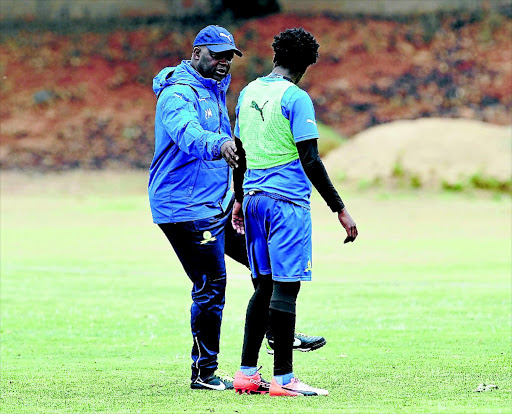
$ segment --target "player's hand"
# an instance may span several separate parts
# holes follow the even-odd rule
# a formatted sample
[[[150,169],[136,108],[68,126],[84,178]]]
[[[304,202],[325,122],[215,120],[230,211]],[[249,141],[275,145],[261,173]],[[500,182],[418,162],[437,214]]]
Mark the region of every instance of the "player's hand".
[[[240,158],[236,155],[236,151],[237,151],[235,142],[233,140],[229,140],[229,141],[224,142],[221,147],[221,154],[223,158],[231,168],[237,168],[238,166],[239,165],[235,162]]]
[[[232,222],[233,229],[237,231],[238,234],[245,234],[244,218],[243,213],[242,205],[239,201],[235,201],[232,211],[232,218],[231,222]]]
[[[338,215],[339,221],[346,231],[347,232],[347,236],[343,243],[353,242],[358,236],[358,231],[355,223],[345,207]]]

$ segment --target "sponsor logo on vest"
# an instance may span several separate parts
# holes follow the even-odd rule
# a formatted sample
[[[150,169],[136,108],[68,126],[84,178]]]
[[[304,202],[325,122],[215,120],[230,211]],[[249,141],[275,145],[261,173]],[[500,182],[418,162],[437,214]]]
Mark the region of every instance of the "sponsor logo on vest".
[[[258,104],[253,100],[251,103],[251,108],[253,108],[260,112],[260,113],[262,120],[263,121],[264,121],[263,110],[264,106],[269,102],[267,101],[265,102],[261,108],[260,108]]]
[[[210,108],[206,108],[208,109],[205,109],[205,118],[208,119],[213,116],[212,110]]]

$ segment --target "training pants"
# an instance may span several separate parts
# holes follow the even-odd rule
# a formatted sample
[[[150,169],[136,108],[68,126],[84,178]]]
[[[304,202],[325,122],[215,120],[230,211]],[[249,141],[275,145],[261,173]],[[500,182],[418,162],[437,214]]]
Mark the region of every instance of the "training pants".
[[[231,226],[231,208],[225,213],[209,218],[186,222],[158,224],[168,239],[193,285],[191,294],[193,302],[191,308],[191,330],[193,338],[193,343],[191,355],[193,361],[191,367],[192,371],[191,380],[195,381],[198,376],[204,380],[218,368],[217,355],[219,351],[220,332],[225,298],[226,278],[225,253],[241,264],[248,266],[244,236],[238,235]]]

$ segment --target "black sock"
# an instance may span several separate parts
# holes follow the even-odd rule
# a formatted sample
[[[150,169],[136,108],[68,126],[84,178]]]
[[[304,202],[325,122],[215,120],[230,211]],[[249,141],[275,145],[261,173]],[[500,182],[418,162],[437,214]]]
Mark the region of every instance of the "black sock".
[[[248,304],[246,316],[243,347],[242,352],[241,365],[253,367],[257,365],[259,352],[265,334],[268,329],[269,319],[269,307],[273,286],[273,282],[270,275],[266,275],[257,277],[256,289]]]
[[[274,333],[274,375],[283,375],[293,371],[293,346],[296,316],[297,315],[290,313],[270,308],[270,322],[271,328]]]
[[[270,325],[274,338],[274,375],[282,375],[287,374],[293,371],[293,346],[296,317],[296,301],[300,288],[300,282],[282,282],[274,281],[273,291],[270,303]]]
[[[270,330],[270,327],[268,323],[267,325],[266,331],[265,335],[267,339],[272,340],[273,340],[273,336]],[[260,279],[260,277],[256,278],[253,278],[251,274],[251,280],[255,290],[258,286],[258,279]]]

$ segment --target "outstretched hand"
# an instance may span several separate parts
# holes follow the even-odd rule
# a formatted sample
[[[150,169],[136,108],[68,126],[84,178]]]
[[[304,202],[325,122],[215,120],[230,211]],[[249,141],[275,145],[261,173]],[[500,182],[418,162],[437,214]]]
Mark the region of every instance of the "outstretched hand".
[[[344,244],[355,241],[358,235],[358,231],[355,223],[346,209],[347,208],[343,208],[343,209],[338,215],[339,221],[346,231],[347,232],[347,236],[344,241]]]
[[[243,211],[241,203],[237,201],[235,201],[232,211],[232,218],[231,222],[232,222],[233,229],[237,231],[238,234],[245,234],[245,230],[244,221]]]
[[[237,151],[235,142],[233,140],[229,140],[229,141],[224,142],[221,147],[221,154],[223,158],[231,168],[237,168],[238,166],[237,161],[239,157],[236,155],[236,151]]]

